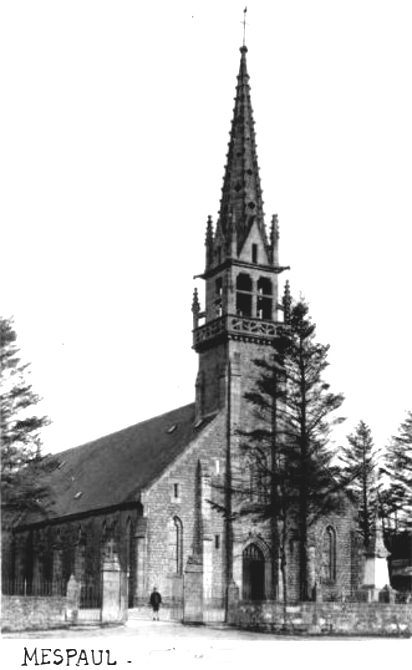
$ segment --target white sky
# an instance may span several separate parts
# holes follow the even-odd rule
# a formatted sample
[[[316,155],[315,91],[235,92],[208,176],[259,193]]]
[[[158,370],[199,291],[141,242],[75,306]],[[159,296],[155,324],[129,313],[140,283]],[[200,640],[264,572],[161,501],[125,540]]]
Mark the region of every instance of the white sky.
[[[191,344],[193,275],[203,272],[206,215],[217,215],[240,55],[244,1],[105,2],[38,0],[3,3],[0,23],[2,168],[1,223],[0,314],[14,315],[23,360],[32,362],[32,383],[44,398],[42,409],[54,422],[44,433],[45,451],[59,451],[192,401],[197,363]],[[281,229],[281,263],[293,267],[288,274],[294,294],[305,293],[322,342],[331,344],[329,377],[334,391],[346,393],[344,436],[362,417],[371,427],[378,445],[383,445],[412,406],[409,388],[412,371],[410,351],[410,271],[412,155],[411,32],[411,0],[259,1],[248,2],[248,61],[267,223],[278,212]]]

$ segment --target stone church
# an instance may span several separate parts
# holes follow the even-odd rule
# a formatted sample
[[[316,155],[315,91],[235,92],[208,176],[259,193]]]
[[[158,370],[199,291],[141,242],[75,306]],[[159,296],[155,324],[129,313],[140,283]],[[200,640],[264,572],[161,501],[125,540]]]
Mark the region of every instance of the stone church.
[[[219,214],[215,226],[209,216],[206,229],[204,282],[206,298],[201,306],[196,289],[193,298],[193,344],[199,363],[193,403],[58,454],[58,462],[49,479],[54,501],[43,514],[28,518],[14,531],[12,580],[25,593],[63,593],[71,576],[80,584],[81,607],[99,607],[101,599],[101,568],[104,555],[115,556],[121,571],[121,596],[129,608],[147,608],[150,592],[155,585],[163,596],[164,610],[172,617],[181,618],[185,607],[194,602],[194,620],[224,619],[230,592],[245,600],[282,599],[281,579],[268,525],[245,515],[231,521],[230,514],[221,512],[233,505],[227,484],[234,470],[250,482],[253,477],[253,463],[241,453],[239,432],[253,422],[253,414],[244,396],[252,388],[257,375],[254,360],[269,355],[284,325],[284,312],[288,307],[288,289],[279,297],[278,277],[286,268],[279,265],[277,217],[272,218],[269,236],[266,232],[247,64],[247,47],[242,46],[234,109]],[[349,500],[341,514],[322,519],[311,532],[312,584],[324,600],[351,594],[357,587],[354,512]],[[291,601],[299,599],[298,539],[291,539],[287,547],[288,593]]]

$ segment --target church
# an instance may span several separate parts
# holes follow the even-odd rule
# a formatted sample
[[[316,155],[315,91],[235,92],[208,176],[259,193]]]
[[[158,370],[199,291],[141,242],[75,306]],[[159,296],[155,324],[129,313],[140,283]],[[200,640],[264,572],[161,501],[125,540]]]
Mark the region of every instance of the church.
[[[247,47],[242,45],[234,108],[219,214],[215,226],[210,216],[206,226],[204,282],[206,295],[202,304],[196,289],[193,298],[193,348],[198,355],[198,372],[195,385],[195,402],[58,454],[58,461],[49,478],[52,502],[43,513],[30,516],[13,531],[12,578],[17,592],[37,594],[64,593],[68,582],[73,577],[80,586],[80,606],[88,609],[101,606],[101,568],[105,555],[114,556],[121,570],[120,594],[129,609],[146,609],[152,587],[156,586],[162,595],[164,611],[172,618],[181,619],[188,602],[197,601],[196,620],[225,620],[230,593],[242,600],[282,600],[281,575],[269,522],[258,522],[250,516],[232,514],[231,482],[235,472],[247,481],[253,480],[253,465],[240,447],[240,433],[252,426],[255,417],[244,395],[253,388],[258,373],[254,361],[269,356],[284,326],[289,303],[288,284],[280,297],[279,275],[288,269],[279,264],[277,216],[272,217],[269,235],[266,231],[247,64]],[[325,601],[349,595],[358,588],[358,554],[354,530],[355,511],[348,500],[342,512],[319,520],[310,533],[311,585]],[[287,546],[288,600],[299,600],[299,562],[298,539],[292,537]],[[259,483],[250,486],[251,496],[260,495],[254,489]]]

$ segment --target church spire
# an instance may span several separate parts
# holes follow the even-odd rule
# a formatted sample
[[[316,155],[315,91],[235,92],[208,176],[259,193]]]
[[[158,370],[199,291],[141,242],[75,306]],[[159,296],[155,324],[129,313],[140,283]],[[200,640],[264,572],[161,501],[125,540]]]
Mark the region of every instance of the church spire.
[[[241,55],[240,66],[236,90],[235,105],[230,134],[229,148],[225,170],[218,224],[223,235],[229,243],[228,237],[231,213],[236,221],[236,232],[239,252],[255,220],[267,245],[264,223],[264,218],[262,194],[257,157],[254,125],[246,58],[247,48],[244,44],[240,49]]]

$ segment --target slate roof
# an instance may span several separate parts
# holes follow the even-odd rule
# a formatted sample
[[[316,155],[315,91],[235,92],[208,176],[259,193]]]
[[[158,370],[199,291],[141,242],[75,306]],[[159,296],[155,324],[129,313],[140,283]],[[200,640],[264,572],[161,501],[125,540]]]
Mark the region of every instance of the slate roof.
[[[66,450],[50,458],[57,458],[58,465],[48,476],[49,483],[54,503],[47,513],[47,519],[65,517],[138,501],[140,492],[158,477],[174,460],[194,438],[198,436],[213,417],[203,420],[201,424],[195,424],[195,405],[193,403],[137,424],[77,447]],[[24,525],[45,520],[44,516],[32,516],[24,520]]]

